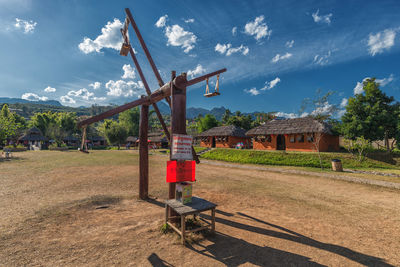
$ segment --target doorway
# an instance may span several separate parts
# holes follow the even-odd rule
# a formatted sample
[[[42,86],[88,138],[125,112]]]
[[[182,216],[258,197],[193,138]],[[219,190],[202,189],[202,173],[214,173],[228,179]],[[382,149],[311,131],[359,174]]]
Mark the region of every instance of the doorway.
[[[216,138],[214,137],[212,137],[212,143],[211,147],[214,148],[216,147]]]
[[[277,138],[277,144],[276,149],[279,150],[285,150],[286,148],[285,141],[285,137],[282,135],[278,135]]]

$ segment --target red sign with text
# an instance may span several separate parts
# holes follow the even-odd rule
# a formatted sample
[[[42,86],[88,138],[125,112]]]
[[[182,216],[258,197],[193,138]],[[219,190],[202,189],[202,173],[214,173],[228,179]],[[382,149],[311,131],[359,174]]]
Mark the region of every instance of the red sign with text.
[[[187,181],[190,182],[194,182],[195,180],[195,161],[181,161],[183,162],[175,161],[167,161],[167,175],[166,179],[168,183],[183,182]]]

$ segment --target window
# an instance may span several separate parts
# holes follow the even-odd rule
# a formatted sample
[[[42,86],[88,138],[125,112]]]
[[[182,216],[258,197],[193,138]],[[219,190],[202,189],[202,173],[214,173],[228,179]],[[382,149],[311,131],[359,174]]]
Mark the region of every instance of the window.
[[[297,136],[297,142],[304,143],[304,135],[302,134],[298,135]]]
[[[290,139],[290,143],[295,143],[295,136],[293,135],[291,135],[289,141]]]
[[[271,142],[271,135],[266,135],[266,140],[267,142]]]
[[[314,137],[313,134],[309,134],[307,137],[307,141],[311,143],[314,141]]]

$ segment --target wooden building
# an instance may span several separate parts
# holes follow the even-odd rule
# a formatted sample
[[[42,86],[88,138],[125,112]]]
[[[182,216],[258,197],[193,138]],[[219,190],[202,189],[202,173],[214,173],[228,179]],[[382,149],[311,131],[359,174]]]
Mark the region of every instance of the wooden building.
[[[18,139],[18,143],[20,143],[24,145],[29,150],[40,150],[47,147],[47,138],[43,136],[42,132],[37,128],[36,127],[32,127],[21,137]]]
[[[277,150],[300,151],[317,151],[313,141],[319,139],[319,149],[321,152],[334,151],[339,151],[339,136],[333,135],[329,124],[321,122],[310,117],[304,117],[306,118],[301,118],[277,120],[270,121],[258,127],[252,129],[247,132],[246,135],[252,137],[253,145],[253,149],[260,150]]]
[[[149,147],[155,149],[164,148],[168,148],[168,141],[164,134],[161,132],[155,132],[151,133],[148,133],[148,143]],[[137,139],[136,142],[139,143],[141,139]]]
[[[80,140],[77,138],[71,135],[69,136],[67,136],[64,138],[63,139],[64,144],[68,146],[69,147],[79,147],[80,143]]]
[[[197,135],[198,136],[194,137],[200,141],[200,146],[204,147],[221,148],[235,148],[239,144],[243,144],[243,148],[250,148],[250,138],[246,135],[246,131],[239,127],[232,125],[228,125],[226,126],[221,126],[212,128]]]

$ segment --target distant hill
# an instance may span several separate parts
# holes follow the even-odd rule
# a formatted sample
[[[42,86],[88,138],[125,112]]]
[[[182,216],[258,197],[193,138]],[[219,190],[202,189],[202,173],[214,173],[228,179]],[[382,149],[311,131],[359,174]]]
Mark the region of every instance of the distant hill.
[[[59,101],[55,100],[37,101],[31,101],[23,99],[17,98],[0,97],[0,103],[3,104],[10,104],[25,103],[36,104],[40,104],[56,106],[63,106]]]
[[[85,106],[78,107],[62,106],[59,102],[54,100],[44,101],[29,101],[21,99],[15,98],[6,98],[2,97],[4,98],[0,98],[0,110],[4,103],[8,104],[11,110],[24,117],[27,118],[31,117],[34,113],[51,111],[54,112],[75,112],[79,116],[85,115],[86,116],[91,116],[96,115],[109,110],[115,107],[115,105],[111,105],[103,106],[93,105],[90,107],[83,107]],[[219,120],[221,120],[226,110],[226,108],[222,106],[209,110],[204,108],[188,107],[186,111],[186,115],[188,119],[193,119],[198,117],[199,115],[204,116],[207,114],[210,114],[214,116]],[[170,115],[170,109],[167,103],[163,101],[156,103],[162,115]],[[242,113],[245,115],[251,114],[249,115],[255,116],[255,112],[251,113]],[[112,117],[117,118],[118,114]]]

